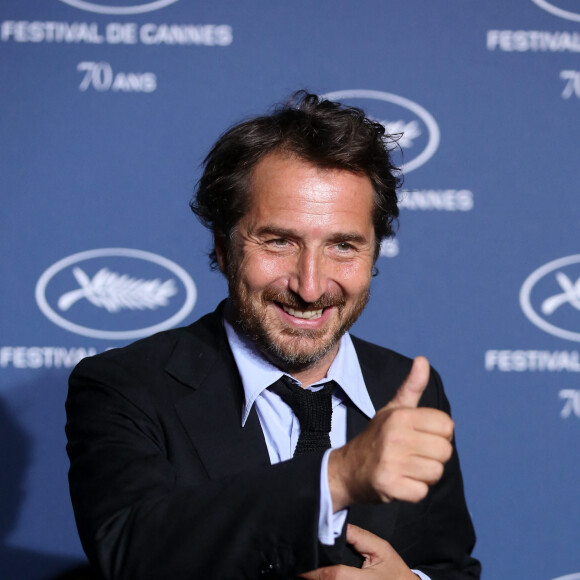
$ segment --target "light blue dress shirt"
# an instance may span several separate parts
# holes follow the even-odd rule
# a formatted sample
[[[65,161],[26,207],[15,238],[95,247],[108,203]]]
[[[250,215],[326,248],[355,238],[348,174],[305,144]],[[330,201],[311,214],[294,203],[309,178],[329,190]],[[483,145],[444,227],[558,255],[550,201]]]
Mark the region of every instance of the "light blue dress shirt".
[[[272,464],[291,459],[300,434],[299,422],[290,407],[277,395],[267,389],[285,373],[264,359],[257,351],[253,343],[238,333],[225,319],[224,324],[228,340],[242,380],[245,396],[245,401],[242,413],[242,426],[244,426],[251,410],[255,406],[264,435],[270,459]],[[333,410],[330,437],[332,449],[346,444],[346,425],[347,409],[344,401],[345,395],[363,413],[370,419],[375,415],[375,409],[366,388],[356,353],[349,334],[345,333],[341,339],[338,352],[329,369],[326,377],[319,383],[305,387],[311,390],[321,389],[321,384],[333,380],[341,386],[332,395]],[[347,515],[347,509],[333,513],[327,473],[329,450],[324,455],[321,466],[320,487],[320,504],[318,537],[322,544],[332,545],[340,534]],[[430,579],[419,571],[412,571],[423,580]]]

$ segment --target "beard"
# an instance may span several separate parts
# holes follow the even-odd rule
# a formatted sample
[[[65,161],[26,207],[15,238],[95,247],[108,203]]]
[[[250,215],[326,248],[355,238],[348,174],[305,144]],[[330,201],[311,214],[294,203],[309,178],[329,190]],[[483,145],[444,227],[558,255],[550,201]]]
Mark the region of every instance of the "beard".
[[[229,275],[228,280],[229,292],[234,314],[231,321],[237,329],[247,336],[265,358],[279,368],[288,372],[304,370],[316,364],[336,346],[344,334],[356,321],[364,309],[369,299],[370,291],[368,286],[359,294],[351,305],[347,306],[346,299],[342,293],[326,293],[314,302],[310,303],[305,302],[295,293],[287,289],[281,290],[269,286],[261,292],[250,292],[237,275]],[[280,327],[280,322],[275,320],[274,325],[268,320],[269,308],[273,303],[298,310],[317,310],[332,307],[336,308],[338,314],[322,329],[299,329],[287,326]]]

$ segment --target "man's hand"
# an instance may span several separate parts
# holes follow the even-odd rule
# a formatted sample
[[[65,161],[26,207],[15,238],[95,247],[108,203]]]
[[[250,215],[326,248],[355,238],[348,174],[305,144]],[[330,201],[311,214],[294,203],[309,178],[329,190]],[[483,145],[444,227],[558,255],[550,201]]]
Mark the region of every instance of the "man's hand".
[[[416,407],[429,380],[430,369],[427,358],[417,357],[414,361],[410,373],[389,404],[380,409],[364,431],[345,445],[331,452],[328,467],[329,485],[335,512],[355,503],[402,501],[418,502],[427,495],[429,485],[436,483],[442,477],[444,465],[452,455],[453,422],[447,414],[437,409]]]
[[[349,523],[347,530],[346,539],[365,559],[362,569],[341,565],[320,568],[302,575],[301,577],[310,580],[347,580],[360,578],[362,580],[366,579],[385,580],[417,580],[417,576],[413,573],[389,543],[375,535]]]

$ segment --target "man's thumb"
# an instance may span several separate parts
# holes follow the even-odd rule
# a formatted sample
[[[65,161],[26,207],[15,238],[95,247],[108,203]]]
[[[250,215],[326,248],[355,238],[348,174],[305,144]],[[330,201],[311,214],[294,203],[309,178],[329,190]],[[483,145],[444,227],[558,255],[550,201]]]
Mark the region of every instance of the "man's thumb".
[[[415,358],[409,374],[403,383],[399,388],[395,396],[387,406],[388,408],[401,407],[417,407],[420,399],[428,383],[430,374],[430,366],[428,361],[424,356],[419,356]]]

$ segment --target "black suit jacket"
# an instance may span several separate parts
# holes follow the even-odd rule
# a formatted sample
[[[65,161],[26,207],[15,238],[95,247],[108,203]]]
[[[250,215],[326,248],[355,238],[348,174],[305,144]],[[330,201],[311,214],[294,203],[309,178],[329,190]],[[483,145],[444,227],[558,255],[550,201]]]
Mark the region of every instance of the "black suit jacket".
[[[271,466],[257,413],[253,409],[244,428],[240,427],[244,390],[221,323],[220,309],[189,326],[166,332],[82,361],[71,375],[67,407],[67,449],[71,463],[69,477],[71,496],[81,540],[88,557],[106,579],[171,580],[207,578],[287,578],[332,562],[356,563],[353,553],[341,543],[329,550],[318,544],[317,535],[319,504],[319,476],[322,453],[303,456]],[[422,569],[434,579],[479,578],[479,564],[469,556],[475,537],[465,504],[458,460],[455,452],[440,482],[432,487],[426,499],[417,504],[362,505],[350,507],[348,520],[389,540],[410,567]],[[377,410],[389,401],[408,373],[412,361],[391,351],[353,338],[367,387]],[[438,376],[434,371],[421,403],[450,411]],[[369,420],[353,407],[347,411],[347,437],[351,438],[363,429]]]

